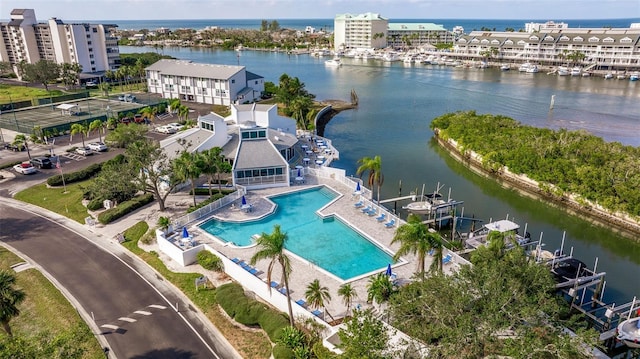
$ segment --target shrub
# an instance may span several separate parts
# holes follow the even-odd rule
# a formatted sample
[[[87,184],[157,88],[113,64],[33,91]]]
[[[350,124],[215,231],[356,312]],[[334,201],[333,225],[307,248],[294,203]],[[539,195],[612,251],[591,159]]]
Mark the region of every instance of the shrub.
[[[272,353],[274,359],[293,359],[294,357],[293,351],[282,344],[276,344],[273,349]]]
[[[195,206],[191,206],[187,209],[186,213],[190,213],[211,203],[227,195],[225,194],[216,194],[218,193],[214,194],[214,195],[200,203],[199,203]]]
[[[205,269],[209,270],[213,270],[219,272],[223,270],[223,264],[220,258],[211,252],[206,250],[203,250],[197,253],[197,262]]]
[[[267,309],[261,314],[259,319],[259,323],[261,327],[267,334],[272,342],[277,342],[280,337],[282,333],[283,328],[289,326],[289,321],[285,314],[279,312],[272,309]]]
[[[64,180],[66,184],[83,181],[89,179],[93,177],[99,173],[102,167],[102,163],[97,163],[89,166],[79,171],[68,173],[64,175]],[[47,184],[51,186],[59,186],[63,185],[62,175],[57,174],[47,179]]]
[[[263,304],[254,300],[249,300],[246,306],[238,306],[234,318],[237,322],[247,326],[255,326],[259,325],[259,318],[266,309],[267,311],[267,307]]]
[[[103,200],[100,198],[96,198],[92,200],[87,204],[87,209],[93,211],[95,211],[103,208]]]
[[[209,189],[207,188],[197,188],[195,189],[196,195],[205,196],[209,196]],[[221,191],[221,194],[226,195],[230,193],[232,193],[236,191],[235,189],[229,189],[224,187],[224,184]],[[220,194],[216,185],[214,183],[212,186],[212,195]],[[190,190],[188,194],[193,195],[193,190]]]
[[[230,317],[234,318],[239,307],[247,306],[248,301],[241,286],[235,283],[231,283],[218,287],[216,291],[216,301],[225,311]]]
[[[103,224],[107,224],[115,220],[120,218],[125,215],[132,212],[137,209],[142,207],[147,204],[152,202],[154,198],[152,194],[147,194],[134,198],[132,200],[121,203],[117,207],[109,209],[99,214],[98,221]]]
[[[23,162],[24,161],[16,161],[8,163],[1,165],[0,164],[0,169],[4,169],[13,167],[14,166]]]

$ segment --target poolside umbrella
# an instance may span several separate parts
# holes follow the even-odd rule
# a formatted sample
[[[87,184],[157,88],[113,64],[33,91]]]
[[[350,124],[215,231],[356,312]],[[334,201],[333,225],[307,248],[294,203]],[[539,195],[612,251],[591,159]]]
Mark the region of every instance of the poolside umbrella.
[[[391,264],[389,263],[386,270],[385,274],[388,276],[391,276],[392,275],[392,271]]]
[[[360,184],[358,181],[356,187],[355,191],[358,193],[362,191],[361,190]]]
[[[245,196],[243,195],[242,197],[241,204],[244,206],[247,204]]]
[[[189,238],[189,234],[187,228],[185,227],[183,227],[182,232],[182,238]]]
[[[297,171],[297,177],[301,177],[301,172],[299,168]]]

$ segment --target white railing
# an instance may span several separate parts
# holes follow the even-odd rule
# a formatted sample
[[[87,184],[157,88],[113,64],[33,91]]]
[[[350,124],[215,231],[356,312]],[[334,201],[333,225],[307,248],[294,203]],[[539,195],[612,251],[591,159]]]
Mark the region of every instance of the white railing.
[[[246,194],[246,189],[242,186],[236,185],[237,190],[234,192],[211,203],[183,216],[177,218],[172,221],[172,228],[179,228],[184,226],[201,218],[237,200]]]

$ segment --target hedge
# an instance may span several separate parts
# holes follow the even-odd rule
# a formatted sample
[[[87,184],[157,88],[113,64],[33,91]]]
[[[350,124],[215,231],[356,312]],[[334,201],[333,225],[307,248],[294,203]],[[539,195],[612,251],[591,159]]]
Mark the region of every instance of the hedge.
[[[222,190],[220,191],[219,192],[217,187],[212,187],[212,195],[220,194],[224,194],[224,195],[235,192],[237,190],[227,188],[224,186],[222,186]],[[196,195],[205,196],[209,196],[209,189],[207,188],[197,188],[195,189]],[[193,190],[190,190],[188,194],[193,195]]]
[[[111,159],[101,163],[92,164],[85,168],[79,171],[73,172],[68,173],[64,175],[64,180],[66,184],[83,181],[91,178],[97,175],[101,170],[103,165],[112,164],[121,164],[125,162],[125,157],[123,154],[119,154]],[[59,186],[63,185],[62,176],[60,175],[55,175],[47,179],[47,184],[51,186]]]
[[[220,258],[211,252],[207,250],[203,250],[197,253],[197,260],[198,264],[202,266],[204,269],[218,271],[223,271],[223,264]]]
[[[8,163],[1,165],[0,164],[0,169],[4,169],[13,167],[14,166],[22,163],[24,161],[16,161]]]
[[[154,198],[152,194],[144,194],[144,195],[136,197],[131,200],[121,203],[116,207],[106,210],[98,215],[98,221],[103,224],[107,224],[115,220],[120,218],[125,215],[132,212],[137,209],[142,207],[147,204],[152,202]]]
[[[274,346],[274,347],[272,351],[273,357],[275,359],[294,359],[295,357],[293,351],[284,345],[279,343]]]
[[[101,198],[96,198],[92,200],[87,204],[87,209],[93,211],[95,211],[103,208],[103,199]]]
[[[195,206],[191,206],[187,209],[186,213],[190,213],[211,203],[221,198],[226,196],[226,194],[221,194],[215,193],[209,198],[199,203]]]
[[[64,183],[69,184],[76,182],[80,182],[92,178],[100,172],[102,167],[102,163],[96,163],[89,166],[79,171],[64,174]],[[58,174],[51,177],[47,179],[47,184],[51,186],[59,186],[63,185],[63,180],[62,175]]]
[[[289,321],[286,315],[276,310],[269,308],[262,303],[246,297],[243,289],[238,283],[230,283],[218,287],[216,290],[216,302],[224,309],[227,314],[238,322],[242,324],[250,326],[259,325],[266,333],[272,342],[276,342],[280,336],[283,328],[289,326]]]

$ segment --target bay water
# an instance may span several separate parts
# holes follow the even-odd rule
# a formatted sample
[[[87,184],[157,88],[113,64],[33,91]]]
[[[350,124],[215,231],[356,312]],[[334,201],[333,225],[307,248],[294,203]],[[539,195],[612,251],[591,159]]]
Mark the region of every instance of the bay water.
[[[464,201],[464,215],[486,220],[508,217],[527,229],[535,240],[542,237],[548,251],[556,250],[565,235],[565,253],[573,247],[575,256],[593,268],[595,258],[599,259],[598,270],[608,272],[604,301],[622,303],[640,295],[640,242],[624,238],[611,229],[598,226],[539,200],[529,198],[473,173],[436,145],[429,124],[433,118],[452,111],[473,110],[478,112],[506,115],[528,125],[553,128],[584,129],[607,140],[634,146],[640,146],[640,83],[626,80],[606,80],[602,78],[563,77],[542,74],[528,74],[515,71],[502,72],[497,69],[456,68],[397,63],[387,64],[371,60],[343,59],[343,66],[339,68],[325,67],[323,58],[274,52],[245,51],[241,52],[191,48],[166,48],[158,50],[152,48],[120,46],[121,53],[161,51],[167,55],[196,62],[246,66],[247,70],[255,73],[276,84],[283,73],[299,78],[318,99],[340,99],[348,101],[353,88],[359,96],[359,108],[342,112],[333,118],[325,129],[325,134],[340,151],[340,160],[331,164],[354,176],[358,158],[380,155],[385,179],[381,194],[382,199],[398,196],[400,180],[404,196],[413,190],[421,191],[422,185],[426,183],[426,191],[433,191],[438,183],[444,186],[442,193],[446,196],[450,187],[453,199]],[[551,95],[555,95],[555,107],[550,111]]]

